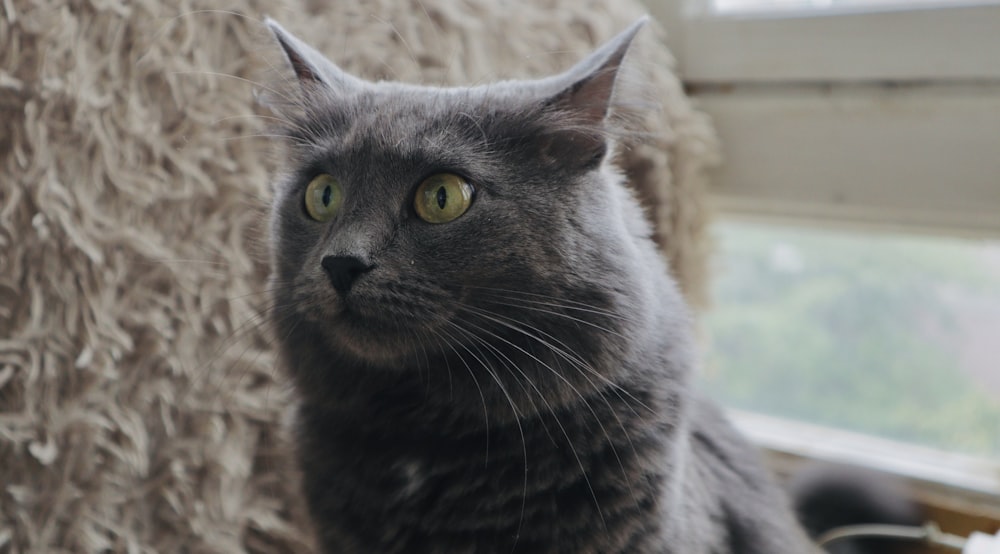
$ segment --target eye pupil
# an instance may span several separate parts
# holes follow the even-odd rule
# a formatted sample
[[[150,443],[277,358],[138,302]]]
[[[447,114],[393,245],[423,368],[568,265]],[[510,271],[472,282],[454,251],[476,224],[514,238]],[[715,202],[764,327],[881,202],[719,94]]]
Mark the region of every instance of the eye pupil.
[[[335,178],[328,174],[319,174],[310,181],[306,188],[303,201],[305,209],[309,217],[318,222],[325,222],[331,220],[336,214],[343,203],[344,192],[343,188]]]
[[[458,175],[447,173],[441,173],[432,175],[424,179],[417,188],[414,195],[414,203],[413,207],[418,217],[426,222],[438,224],[447,223],[456,219],[466,212],[470,207],[475,189],[464,179]]]

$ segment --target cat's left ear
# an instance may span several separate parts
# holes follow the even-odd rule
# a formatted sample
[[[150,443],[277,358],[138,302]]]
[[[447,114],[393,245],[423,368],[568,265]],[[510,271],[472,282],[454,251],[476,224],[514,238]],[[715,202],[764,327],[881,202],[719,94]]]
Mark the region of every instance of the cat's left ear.
[[[579,166],[588,168],[600,163],[606,154],[609,131],[607,121],[620,79],[624,60],[638,32],[649,20],[648,16],[644,16],[564,73],[541,81],[545,109],[554,117],[555,133],[549,136],[548,153],[552,158],[567,161],[575,159]]]
[[[551,85],[562,85],[562,89],[548,100],[551,106],[574,114],[581,122],[596,125],[601,124],[608,115],[624,59],[637,33],[649,20],[649,16],[643,16],[618,35],[600,47],[565,73],[554,77]]]
[[[363,87],[365,82],[342,70],[322,54],[290,33],[274,20],[268,17],[263,21],[283,50],[298,80],[303,92],[308,96],[320,92],[343,94]]]

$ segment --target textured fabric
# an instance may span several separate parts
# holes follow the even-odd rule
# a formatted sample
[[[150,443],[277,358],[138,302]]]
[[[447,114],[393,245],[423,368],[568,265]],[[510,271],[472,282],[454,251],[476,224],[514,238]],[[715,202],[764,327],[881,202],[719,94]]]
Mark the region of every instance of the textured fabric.
[[[618,0],[517,2],[489,0],[326,2],[232,0],[220,12],[212,2],[5,0],[0,1],[0,552],[308,552],[312,547],[280,421],[290,396],[283,376],[276,370],[265,316],[266,211],[272,148],[264,137],[266,114],[254,107],[255,81],[287,75],[277,51],[259,22],[269,14],[358,75],[435,84],[457,84],[546,74],[562,69],[630,23],[642,11],[636,2]],[[663,110],[638,110],[651,134],[625,147],[621,162],[645,199],[675,273],[692,302],[703,300],[705,170],[716,158],[715,138],[705,117],[691,108],[670,69],[670,56],[654,39],[654,29],[634,57]]]

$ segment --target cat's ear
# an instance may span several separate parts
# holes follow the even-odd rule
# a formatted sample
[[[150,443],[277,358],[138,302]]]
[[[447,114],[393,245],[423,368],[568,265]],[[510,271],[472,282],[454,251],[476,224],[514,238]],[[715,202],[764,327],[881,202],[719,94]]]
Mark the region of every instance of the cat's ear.
[[[282,49],[294,72],[304,93],[311,94],[320,91],[343,93],[363,87],[363,81],[345,72],[316,50],[290,33],[274,20],[268,17],[264,22]]]
[[[571,113],[583,123],[599,125],[607,118],[625,57],[637,33],[649,20],[648,16],[643,16],[618,35],[597,49],[566,72],[554,78],[551,85],[561,86],[560,90],[549,98],[549,105]]]
[[[548,143],[543,149],[548,157],[569,162],[578,167],[588,169],[600,164],[608,149],[608,141],[611,131],[607,121],[621,81],[623,62],[638,32],[649,20],[644,16],[564,73],[541,81],[545,110],[552,117],[553,131],[547,138]]]

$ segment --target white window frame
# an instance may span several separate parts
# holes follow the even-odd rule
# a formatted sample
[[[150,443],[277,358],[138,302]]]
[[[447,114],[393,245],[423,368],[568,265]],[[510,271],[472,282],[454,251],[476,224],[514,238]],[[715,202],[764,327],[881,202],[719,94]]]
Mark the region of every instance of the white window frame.
[[[942,8],[919,3],[906,8],[904,0],[900,0],[897,6],[873,11],[853,9],[778,10],[765,12],[715,13],[704,0],[647,0],[650,9],[668,29],[671,49],[678,58],[686,80],[701,83],[764,82],[955,81],[1000,81],[1000,5],[953,4]]]
[[[783,477],[792,477],[804,466],[818,461],[879,471],[898,478],[909,484],[921,502],[934,506],[947,506],[970,514],[1000,520],[1000,461],[965,455],[802,422],[731,409],[729,416],[741,432],[763,449],[773,470]]]
[[[869,12],[787,11],[747,14],[717,14],[704,7],[709,0],[646,0],[650,10],[667,29],[667,42],[678,59],[678,71],[699,105],[713,118],[723,144],[725,162],[716,175],[712,197],[722,212],[749,217],[798,220],[1000,237],[1000,4],[929,8],[923,3],[908,8]]]
[[[681,77],[696,103],[712,117],[723,146],[724,165],[716,172],[711,197],[721,215],[728,218],[876,228],[1000,238],[1000,4],[933,6],[919,4],[875,11],[827,10],[717,14],[707,7],[709,0],[645,0],[653,15],[663,25]],[[805,461],[821,460],[875,468],[905,478],[918,487],[924,498],[1000,519],[1000,461],[973,458],[777,418],[734,412],[731,417],[784,471]]]

